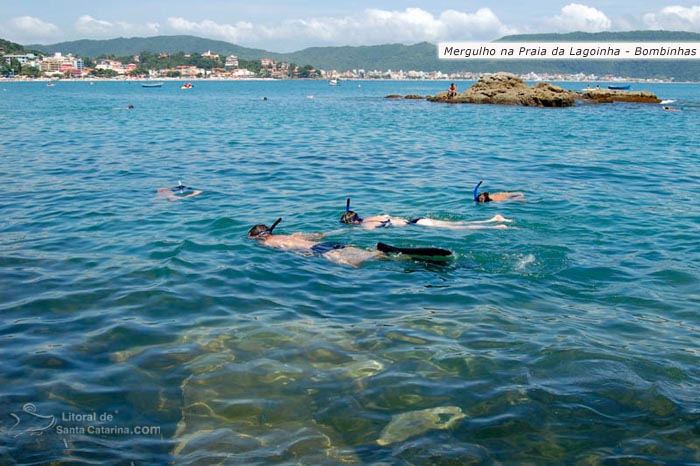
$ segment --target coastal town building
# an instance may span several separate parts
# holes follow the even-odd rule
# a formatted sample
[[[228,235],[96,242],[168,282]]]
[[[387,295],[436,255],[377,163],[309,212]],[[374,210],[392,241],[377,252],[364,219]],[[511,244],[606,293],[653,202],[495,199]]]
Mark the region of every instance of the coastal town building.
[[[212,59],[219,59],[219,55],[217,54],[212,54],[212,53],[209,49],[208,51],[201,54],[202,57],[204,57]]]
[[[232,68],[238,68],[239,64],[239,60],[237,56],[233,55],[231,55],[226,58],[225,63],[225,68],[229,69]]]
[[[69,54],[64,56],[60,53],[56,53],[50,57],[44,57],[39,63],[41,71],[51,73],[62,73],[70,69],[78,69],[78,65],[82,66],[82,60],[76,58]]]
[[[100,70],[110,70],[115,72],[119,75],[125,75],[130,73],[137,68],[137,64],[129,64],[125,65],[120,61],[105,59],[107,60],[101,60],[95,67],[95,69]]]
[[[16,60],[18,62],[22,65],[30,64],[35,63],[40,58],[32,53],[27,54],[10,54],[4,55],[4,59],[6,64],[11,64],[12,60]]]

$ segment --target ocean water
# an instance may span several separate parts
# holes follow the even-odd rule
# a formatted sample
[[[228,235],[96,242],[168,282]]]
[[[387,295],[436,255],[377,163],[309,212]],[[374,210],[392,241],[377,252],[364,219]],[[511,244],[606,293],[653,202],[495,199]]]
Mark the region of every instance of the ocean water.
[[[651,90],[684,111],[669,113],[654,105],[612,104],[553,109],[441,104],[383,98],[388,94],[434,94],[447,88],[445,82],[345,82],[334,88],[323,82],[198,82],[187,92],[171,81],[158,90],[117,82],[41,84],[0,82],[0,170],[4,192],[0,203],[0,464],[612,464],[700,464],[700,188],[700,85],[634,83],[633,88]],[[328,239],[371,250],[378,241],[406,247],[435,246],[453,250],[454,258],[441,264],[395,258],[352,267],[255,244],[245,234],[254,223],[270,223],[282,216],[276,233],[331,232]],[[482,220],[499,213],[515,221],[503,230],[456,231],[415,226],[367,231],[338,223],[348,196],[359,215],[427,216],[443,220]],[[471,202],[473,185],[484,179],[483,191],[524,191],[526,201],[481,205]],[[205,191],[196,198],[171,203],[156,197],[156,189],[181,182]]]

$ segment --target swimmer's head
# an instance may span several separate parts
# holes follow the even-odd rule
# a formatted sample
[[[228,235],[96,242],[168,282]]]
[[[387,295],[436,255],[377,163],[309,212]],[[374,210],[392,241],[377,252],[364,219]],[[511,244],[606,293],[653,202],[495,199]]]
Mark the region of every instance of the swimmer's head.
[[[476,198],[476,202],[480,203],[491,202],[492,200],[489,195],[489,193],[485,191],[486,192],[479,193]]]
[[[362,223],[362,218],[359,217],[358,214],[353,211],[346,211],[342,216],[340,220],[341,223],[350,224],[358,224]]]
[[[347,224],[358,224],[362,223],[362,219],[354,212],[350,210],[350,198],[347,198],[346,205],[346,211],[341,217],[340,222]]]
[[[262,239],[267,237],[271,235],[275,227],[281,222],[282,218],[278,218],[273,224],[271,228],[263,224],[256,225],[250,229],[247,235],[249,239]]]
[[[249,239],[260,239],[270,235],[270,228],[263,224],[258,224],[250,229],[247,235]]]

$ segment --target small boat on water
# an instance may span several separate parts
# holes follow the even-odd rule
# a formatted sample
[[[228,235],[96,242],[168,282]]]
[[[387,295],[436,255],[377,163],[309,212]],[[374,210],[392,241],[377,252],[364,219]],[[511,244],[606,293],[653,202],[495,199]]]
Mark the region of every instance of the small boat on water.
[[[339,80],[334,78],[335,79],[330,79],[328,82],[330,86],[335,86],[339,85]]]
[[[629,84],[627,85],[609,85],[608,88],[610,90],[628,90],[630,89],[630,85]]]
[[[142,87],[147,88],[158,88],[162,87],[164,83],[162,82],[157,82],[153,83],[142,83]]]
[[[181,87],[181,89],[185,90],[194,88],[193,87],[193,84],[188,82],[186,83],[184,83]]]
[[[47,82],[46,86],[49,87],[54,87],[55,85],[55,84],[51,82]]]

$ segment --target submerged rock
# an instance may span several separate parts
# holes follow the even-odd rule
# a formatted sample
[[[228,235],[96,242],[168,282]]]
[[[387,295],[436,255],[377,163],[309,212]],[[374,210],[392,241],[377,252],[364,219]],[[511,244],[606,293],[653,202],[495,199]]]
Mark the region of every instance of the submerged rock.
[[[379,445],[384,446],[394,443],[403,441],[407,439],[424,433],[430,430],[445,430],[450,428],[466,416],[459,407],[453,406],[447,406],[403,413],[393,416],[391,422],[383,429],[377,442]]]

